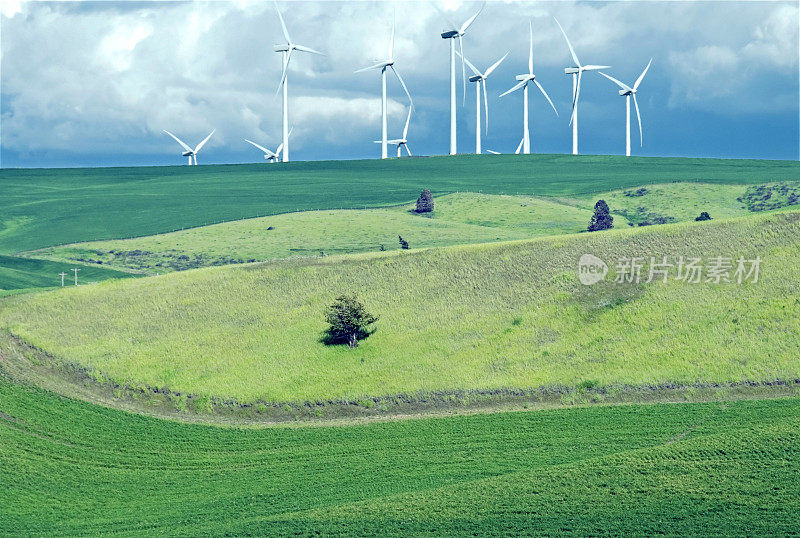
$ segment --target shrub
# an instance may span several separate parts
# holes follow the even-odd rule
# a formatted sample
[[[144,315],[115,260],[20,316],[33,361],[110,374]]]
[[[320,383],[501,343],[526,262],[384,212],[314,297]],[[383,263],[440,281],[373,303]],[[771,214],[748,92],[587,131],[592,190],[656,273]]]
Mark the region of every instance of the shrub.
[[[417,200],[415,212],[420,213],[432,212],[434,209],[434,202],[430,190],[426,189],[421,192]]]
[[[704,221],[711,220],[711,218],[708,212],[703,211],[696,219],[695,217],[695,221]]]
[[[594,213],[589,222],[588,231],[595,231],[609,229],[613,227],[613,218],[610,213],[609,207],[605,201],[601,199],[594,205]]]
[[[330,325],[322,341],[327,345],[346,344],[351,348],[358,347],[358,341],[367,337],[374,332],[376,328],[370,328],[379,318],[367,312],[365,307],[354,294],[349,296],[345,295],[340,296],[328,309],[326,316],[326,321]]]
[[[398,235],[399,242],[401,249],[407,250],[408,248],[409,250],[409,243],[402,238],[403,237]]]

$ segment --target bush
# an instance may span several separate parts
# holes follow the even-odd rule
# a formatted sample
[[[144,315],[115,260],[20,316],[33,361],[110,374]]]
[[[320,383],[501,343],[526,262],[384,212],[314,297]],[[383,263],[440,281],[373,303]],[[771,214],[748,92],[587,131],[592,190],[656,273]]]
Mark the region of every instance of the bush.
[[[601,199],[594,205],[594,213],[589,222],[588,231],[595,231],[609,229],[613,227],[613,218],[610,213],[609,207],[605,201]]]
[[[711,218],[708,212],[703,211],[696,219],[695,217],[695,221],[704,221],[711,220]]]
[[[398,235],[399,242],[401,249],[407,250],[408,248],[409,250],[409,243],[402,238],[403,237]]]
[[[416,207],[415,212],[420,213],[432,212],[434,209],[434,202],[430,190],[425,189],[420,194],[416,203]]]
[[[365,306],[358,299],[354,293],[352,296],[343,295],[337,298],[335,302],[329,307],[326,316],[326,321],[330,325],[322,341],[327,345],[346,344],[351,348],[358,347],[358,341],[367,337],[374,332],[376,328],[369,328],[379,319],[365,310]]]

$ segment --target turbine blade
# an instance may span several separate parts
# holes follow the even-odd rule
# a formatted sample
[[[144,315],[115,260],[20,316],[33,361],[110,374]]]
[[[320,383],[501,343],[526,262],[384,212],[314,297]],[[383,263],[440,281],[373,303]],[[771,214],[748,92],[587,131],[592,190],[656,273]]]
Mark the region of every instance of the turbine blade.
[[[454,22],[449,18],[448,18],[442,10],[433,2],[431,2],[432,7],[439,13],[449,26],[451,30],[457,30],[458,28]]]
[[[170,136],[176,141],[187,151],[192,151],[192,149],[186,144],[169,131],[165,130],[163,131]]]
[[[500,95],[499,97],[502,97],[511,93],[521,88],[526,84],[527,80],[525,80],[518,83],[510,89]]]
[[[393,20],[391,34],[389,50],[389,54],[388,58],[391,60],[393,59],[393,55],[394,45],[395,34],[396,16],[394,12],[393,13]]]
[[[286,80],[291,56],[294,49],[290,48],[288,52],[287,58],[284,66],[283,67],[281,79],[279,83],[278,87],[276,91],[276,95],[279,93],[281,88],[284,84]]]
[[[571,126],[577,111],[578,102],[580,91],[582,75],[582,71],[579,71],[577,77],[576,91],[574,96],[572,112],[569,124]]]
[[[563,28],[560,24],[558,20],[554,16],[554,19],[559,27],[568,45],[572,58],[576,65],[576,67],[581,67],[580,63],[576,54]]]
[[[587,66],[582,66],[582,70],[585,71],[594,71],[604,69],[610,69],[611,67],[612,66],[598,65],[585,65]]]
[[[408,144],[403,144],[403,146],[405,149],[408,155],[408,156],[412,156],[412,154],[408,146]]]
[[[558,116],[558,113],[553,103],[544,89],[540,83],[535,79],[533,81],[534,83],[540,90],[550,104],[557,116]]]
[[[500,153],[496,151],[488,149],[486,151],[489,153],[496,155],[499,155]]]
[[[637,115],[637,119],[640,133],[640,146],[643,146],[643,140],[642,129],[640,113],[638,105],[638,102],[635,94],[633,94],[633,98]]]
[[[532,23],[529,19],[530,40],[529,63],[528,61],[529,70],[529,74],[533,74],[533,40],[532,27]]]
[[[460,55],[462,60],[462,72],[463,94],[463,101],[462,106],[466,103],[466,86],[465,63],[465,59],[463,53],[463,41],[461,36],[458,37],[460,51]]]
[[[515,154],[519,154],[523,145],[524,141],[524,137],[520,142],[517,148],[516,149]]]
[[[412,109],[410,106],[407,118],[403,132],[402,139],[405,140],[407,139],[407,135],[409,127],[411,117],[412,113]]]
[[[277,3],[275,3],[275,7],[281,23],[283,33],[286,40],[287,44],[291,44],[291,39],[288,32],[285,22],[279,9],[278,8]]]
[[[610,76],[601,71],[600,70],[599,74],[610,80],[618,85],[618,86],[624,90],[628,91],[632,91],[632,88],[631,88],[625,84],[618,80],[613,77]]]
[[[291,135],[293,131],[294,126],[292,126],[289,131],[287,135],[287,137],[288,139]]]
[[[216,129],[213,129],[211,133],[204,139],[200,142],[194,150],[194,153],[198,153],[201,148],[202,148],[215,132]]]
[[[358,73],[367,71],[369,70],[383,68],[387,66],[386,62],[381,62],[374,65],[356,70],[354,73]]]
[[[485,133],[488,134],[488,102],[485,78],[478,82],[481,83],[483,88],[484,109],[485,111]]]
[[[254,146],[265,153],[266,154],[271,154],[272,152],[266,148],[250,140],[246,139],[244,139],[245,141]]]
[[[477,13],[471,17],[460,27],[459,32],[461,34],[465,33],[468,28],[469,28],[485,7],[485,1],[484,1]]]
[[[300,51],[324,56],[325,54],[309,47],[298,45],[294,45],[293,48]]]
[[[276,158],[280,155],[282,151],[284,146],[283,142],[281,142],[277,148],[275,154],[274,154]]]
[[[635,83],[633,87],[634,90],[636,90],[643,79],[650,66],[652,62],[652,58],[651,58],[646,67],[642,73],[638,78]]]
[[[462,57],[460,53],[457,50],[456,53],[458,56],[463,58],[467,65],[472,71],[476,76],[482,76],[480,77],[486,76],[481,74],[473,64],[467,59]]]
[[[483,78],[488,78],[491,74],[504,60],[508,55],[511,52],[509,51],[501,58],[486,70],[487,71],[483,74]],[[478,74],[480,73],[475,73]]]
[[[413,100],[407,87],[401,76],[397,70],[396,70],[392,64],[391,68],[393,72],[396,76],[401,84],[409,100],[410,106],[413,110],[414,107]]]

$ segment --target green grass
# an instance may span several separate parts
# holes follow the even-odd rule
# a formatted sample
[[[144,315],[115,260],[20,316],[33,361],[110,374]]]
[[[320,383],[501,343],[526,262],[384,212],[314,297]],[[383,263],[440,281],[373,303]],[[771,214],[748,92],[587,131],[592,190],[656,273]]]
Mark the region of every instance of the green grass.
[[[774,181],[799,181],[800,163],[793,161],[774,161],[550,155],[513,156],[465,156],[388,160],[297,162],[273,166],[260,164],[240,165],[72,169],[0,169],[0,254],[77,242],[149,235],[230,220],[302,210],[376,207],[413,201],[422,188],[430,188],[436,195],[462,191],[510,194],[569,196],[674,181],[698,181],[727,184],[750,184]]]
[[[4,534],[81,535],[224,535],[416,535],[627,534],[746,535],[789,534],[797,531],[800,463],[800,399],[724,403],[617,406],[466,416],[337,427],[242,429],[192,425],[144,417],[68,399],[40,390],[12,384],[0,377],[0,519]]]
[[[33,288],[43,288],[61,286],[61,272],[66,272],[65,283],[74,285],[74,274],[71,269],[76,268],[80,269],[78,275],[79,284],[83,284],[117,278],[134,277],[138,275],[100,267],[95,267],[67,262],[50,261],[10,256],[0,254],[0,294],[11,291]]]
[[[796,350],[800,347],[800,302],[796,290],[800,212],[785,211],[703,223],[688,223],[495,244],[448,247],[443,249],[278,261],[259,265],[201,269],[142,279],[109,282],[42,295],[6,298],[0,305],[0,326],[61,359],[92,367],[117,382],[253,401],[295,401],[385,395],[459,389],[569,385],[595,379],[600,385],[759,381],[800,376]],[[762,270],[758,283],[692,284],[681,282],[623,285],[608,282],[587,288],[577,281],[577,260],[583,253],[594,253],[610,263],[612,276],[617,258],[627,256],[699,256],[762,257]],[[355,350],[321,345],[325,308],[340,293],[356,291],[379,320],[376,333]]]
[[[317,211],[282,214],[269,217],[241,220],[165,234],[132,239],[96,242],[46,248],[29,254],[33,256],[59,260],[99,261],[106,265],[148,271],[153,273],[207,266],[284,258],[292,256],[313,256],[374,251],[399,249],[398,235],[402,235],[413,248],[437,247],[456,244],[479,243],[578,232],[586,229],[592,211],[525,196],[503,196],[472,193],[459,193],[438,197],[433,214],[417,215],[410,212],[411,205],[381,209]]]

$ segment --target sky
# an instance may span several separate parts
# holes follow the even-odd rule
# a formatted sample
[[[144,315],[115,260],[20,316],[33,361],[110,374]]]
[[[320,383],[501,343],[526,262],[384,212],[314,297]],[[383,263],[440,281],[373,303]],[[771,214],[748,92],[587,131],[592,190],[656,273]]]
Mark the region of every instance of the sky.
[[[274,149],[281,139],[280,56],[272,47],[284,41],[274,2],[257,1],[165,2],[27,2],[0,0],[0,167],[108,166],[185,164],[181,147],[161,130],[168,129],[193,147],[216,127],[216,133],[198,155],[199,164],[263,162],[263,154],[243,141],[247,138]],[[631,85],[652,57],[652,65],[638,89],[644,141],[641,147],[632,112],[633,155],[797,159],[800,148],[798,2],[656,1],[489,1],[463,38],[464,55],[481,70],[510,53],[488,80],[489,124],[483,148],[513,154],[522,136],[522,92],[498,96],[516,83],[515,75],[527,72],[530,21],[533,27],[534,73],[557,107],[558,117],[535,87],[529,97],[533,153],[571,153],[571,80],[563,69],[572,65],[569,49],[553,17],[562,24],[582,63],[610,65],[606,73]],[[480,8],[481,3],[444,0],[435,3],[410,1],[278,2],[293,41],[326,53],[322,56],[295,53],[289,71],[292,160],[377,158],[380,150],[380,72],[353,72],[387,57],[393,14],[396,18],[395,65],[407,84],[415,104],[407,139],[414,155],[446,154],[449,147],[449,42],[439,37],[450,19],[460,25]],[[625,154],[625,101],[613,83],[592,71],[583,77],[579,119],[580,152],[591,154]],[[465,100],[458,66],[458,151],[465,154],[475,150],[475,87],[468,82]],[[389,77],[389,138],[401,136],[408,108],[407,98],[396,79]]]

